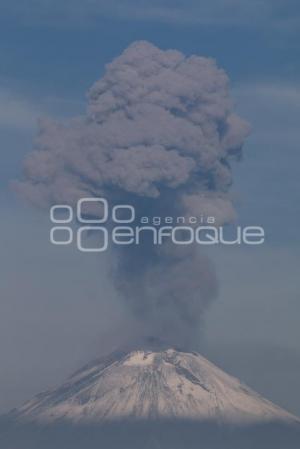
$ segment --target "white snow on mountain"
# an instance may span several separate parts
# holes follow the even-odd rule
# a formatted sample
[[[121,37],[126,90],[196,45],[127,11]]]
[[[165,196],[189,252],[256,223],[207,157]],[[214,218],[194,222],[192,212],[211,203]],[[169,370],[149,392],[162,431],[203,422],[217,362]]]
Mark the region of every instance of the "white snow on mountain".
[[[245,424],[264,423],[274,421],[289,423],[300,422],[297,418],[260,396],[235,378],[227,374],[197,353],[179,351],[174,349],[146,349],[118,352],[90,364],[70,377],[62,386],[41,394],[14,411],[13,415],[20,420],[26,420],[50,423],[63,419],[76,423],[94,423],[120,419],[151,419],[172,418],[202,420],[212,420],[219,423]]]

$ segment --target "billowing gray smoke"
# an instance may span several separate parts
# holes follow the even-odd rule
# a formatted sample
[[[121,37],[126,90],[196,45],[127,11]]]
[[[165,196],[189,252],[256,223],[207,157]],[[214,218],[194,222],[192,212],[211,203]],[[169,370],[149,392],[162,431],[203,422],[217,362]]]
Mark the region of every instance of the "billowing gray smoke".
[[[34,149],[25,162],[24,179],[16,184],[17,190],[28,200],[38,206],[63,203],[75,204],[79,198],[92,196],[105,197],[112,202],[131,203],[143,214],[177,216],[214,215],[219,225],[234,219],[234,209],[227,193],[232,181],[230,159],[239,157],[244,140],[249,131],[248,124],[234,114],[228,92],[228,79],[224,71],[218,68],[213,60],[196,56],[187,57],[175,50],[163,51],[146,42],[135,42],[123,54],[106,67],[105,75],[88,92],[88,106],[86,116],[63,123],[48,120],[41,122]],[[194,246],[175,248],[166,244],[159,248],[147,245],[137,248],[116,249],[115,283],[134,314],[140,321],[146,333],[188,341],[193,339],[204,311],[218,290],[214,272],[209,261]]]

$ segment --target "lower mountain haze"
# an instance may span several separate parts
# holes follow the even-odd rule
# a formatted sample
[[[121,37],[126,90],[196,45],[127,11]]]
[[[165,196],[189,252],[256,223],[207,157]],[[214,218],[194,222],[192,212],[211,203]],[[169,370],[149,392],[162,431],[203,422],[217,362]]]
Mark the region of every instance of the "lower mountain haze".
[[[62,386],[40,394],[3,418],[0,439],[0,449],[38,449],[97,448],[101,449],[118,448],[157,448],[250,449],[300,449],[300,420],[296,417],[260,396],[237,379],[227,374],[197,353],[180,351],[170,347],[147,344],[139,348],[115,352],[86,366],[68,379]]]

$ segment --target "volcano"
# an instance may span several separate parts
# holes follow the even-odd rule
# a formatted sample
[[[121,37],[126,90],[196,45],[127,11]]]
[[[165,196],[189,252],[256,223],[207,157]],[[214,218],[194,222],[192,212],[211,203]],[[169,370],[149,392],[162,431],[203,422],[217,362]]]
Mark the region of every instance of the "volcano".
[[[152,347],[145,347],[118,351],[89,364],[72,376],[58,388],[42,393],[9,414],[9,420],[22,438],[22,448],[47,448],[54,447],[61,449],[72,447],[87,449],[97,447],[102,449],[136,447],[189,449],[188,448],[249,448],[253,449],[278,448],[283,449],[300,447],[300,422],[298,418],[265,399],[235,378],[227,374],[196,352],[186,352],[170,347]],[[49,433],[35,444],[32,439],[27,447],[24,441],[30,435],[39,435]],[[75,439],[75,443],[64,436],[62,430],[68,428]],[[20,448],[15,441],[11,446],[0,446],[5,449]],[[53,444],[53,429],[59,429],[55,434],[56,439]],[[86,441],[87,435],[93,435],[93,441]],[[238,443],[233,442],[232,438],[240,438]],[[24,427],[32,429],[25,432],[26,438],[23,431]],[[85,437],[80,447],[79,439]],[[282,446],[277,445],[283,437]]]

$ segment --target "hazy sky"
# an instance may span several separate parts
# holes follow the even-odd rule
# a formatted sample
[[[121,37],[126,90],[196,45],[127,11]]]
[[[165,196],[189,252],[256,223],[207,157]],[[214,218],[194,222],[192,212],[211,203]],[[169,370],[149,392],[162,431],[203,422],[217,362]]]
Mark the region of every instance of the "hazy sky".
[[[202,343],[205,354],[226,369],[241,378],[276,402],[300,415],[300,402],[295,392],[300,390],[299,263],[299,220],[300,216],[298,131],[300,114],[299,43],[300,8],[296,1],[238,0],[192,1],[64,1],[29,1],[25,3],[2,1],[0,8],[1,59],[0,66],[0,123],[1,135],[0,196],[1,214],[0,257],[1,271],[0,294],[0,410],[5,411],[45,388],[59,382],[76,367],[116,342],[110,331],[122,326],[130,328],[130,319],[117,301],[116,294],[107,280],[105,258],[83,255],[71,249],[61,251],[48,244],[49,223],[48,218],[18,203],[9,189],[9,182],[20,175],[22,161],[26,153],[30,151],[38,117],[43,116],[64,117],[73,116],[84,111],[86,91],[103,72],[105,65],[133,41],[145,39],[164,49],[175,48],[187,54],[193,53],[215,58],[229,75],[238,112],[252,124],[252,133],[245,146],[245,158],[235,168],[233,191],[241,224],[259,224],[265,226],[267,241],[263,248],[218,249],[212,253],[217,267],[220,284],[220,296],[208,313]]]

